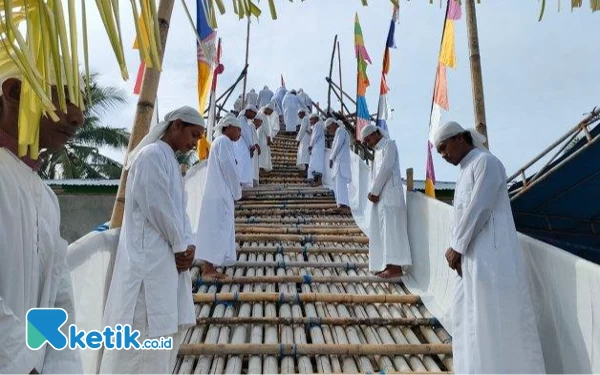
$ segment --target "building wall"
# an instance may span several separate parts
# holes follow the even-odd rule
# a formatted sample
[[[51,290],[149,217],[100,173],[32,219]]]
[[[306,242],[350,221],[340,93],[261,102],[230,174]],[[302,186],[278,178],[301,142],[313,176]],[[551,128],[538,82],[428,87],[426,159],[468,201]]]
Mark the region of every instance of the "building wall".
[[[61,222],[60,229],[62,237],[71,243],[80,238],[94,229],[110,220],[115,198],[115,194],[107,194],[57,193],[61,214]]]

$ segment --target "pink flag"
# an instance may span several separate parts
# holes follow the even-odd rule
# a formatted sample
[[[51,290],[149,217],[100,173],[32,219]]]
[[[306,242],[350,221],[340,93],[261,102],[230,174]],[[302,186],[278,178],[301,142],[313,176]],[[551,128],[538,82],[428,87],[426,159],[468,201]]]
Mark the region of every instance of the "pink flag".
[[[453,20],[458,20],[460,19],[462,15],[462,11],[460,5],[459,0],[449,0],[449,5],[448,14],[447,18]]]

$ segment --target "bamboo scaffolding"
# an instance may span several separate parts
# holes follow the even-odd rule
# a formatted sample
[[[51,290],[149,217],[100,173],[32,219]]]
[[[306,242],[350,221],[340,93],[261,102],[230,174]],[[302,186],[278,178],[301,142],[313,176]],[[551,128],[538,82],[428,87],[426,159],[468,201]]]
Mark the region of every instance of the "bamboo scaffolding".
[[[302,345],[292,344],[265,344],[261,345],[245,344],[183,344],[179,349],[179,355],[189,355],[204,356],[209,355],[218,356],[239,354],[240,355],[268,355],[287,356],[310,355],[362,355],[366,356],[381,355],[433,354],[450,354],[453,346],[444,344],[422,344],[418,345],[406,344],[381,344],[377,345],[367,344],[341,344],[335,345],[325,344],[321,345],[315,344],[306,344]]]
[[[221,318],[203,317],[197,319],[197,325],[217,324],[239,325],[249,324],[256,325],[303,325],[307,326],[320,325],[338,325],[342,326],[355,325],[380,326],[401,326],[416,327],[423,326],[430,327],[439,324],[438,319],[414,318],[383,318],[357,317],[335,318],[330,317],[322,318],[292,317],[246,317],[239,316],[230,318]],[[287,283],[286,278],[291,276],[277,276]],[[437,343],[442,343],[437,337]]]
[[[332,242],[351,243],[368,244],[370,240],[365,236],[345,236],[323,235],[302,235],[280,234],[236,234],[236,241],[240,242],[259,241],[285,241],[305,243],[324,242]]]
[[[206,284],[212,285],[237,284],[262,284],[284,282],[288,283],[301,284],[338,283],[388,283],[402,283],[401,278],[395,278],[385,279],[375,276],[315,276],[307,274],[303,276],[296,275],[292,276],[263,276],[231,278],[227,279],[205,278],[200,278],[196,281],[199,285]],[[268,264],[268,262],[262,262],[259,264]],[[278,264],[280,262],[273,262]]]
[[[323,247],[316,250],[306,246],[289,246],[287,247],[281,246],[249,248],[242,246],[237,249],[238,253],[260,251],[258,252],[271,253],[297,253],[308,254],[317,251],[321,253],[326,253],[330,254],[339,253],[353,253],[368,254],[368,248],[354,247],[346,247],[342,248],[336,247]]]
[[[337,235],[344,234],[362,234],[362,231],[358,228],[349,227],[349,228],[338,227],[326,228],[313,228],[291,227],[284,228],[268,227],[246,226],[236,226],[236,230],[238,233],[271,234],[333,234]]]
[[[419,296],[415,295],[393,295],[389,294],[381,295],[367,295],[347,294],[341,295],[337,294],[319,293],[235,293],[237,292],[226,293],[222,292],[213,294],[203,293],[197,293],[193,295],[194,303],[251,302],[277,302],[281,303],[314,302],[344,303],[348,304],[361,303],[386,303],[409,304],[420,304],[421,300]]]
[[[267,218],[263,217],[259,218],[255,217],[252,217],[243,219],[239,218],[235,220],[235,224],[242,224],[246,223],[251,224],[277,223],[286,224],[294,224],[301,225],[305,224],[324,223],[330,224],[335,223],[342,223],[346,224],[350,223],[354,224],[354,219],[351,217],[342,217],[338,218],[322,217],[305,217],[283,218]]]

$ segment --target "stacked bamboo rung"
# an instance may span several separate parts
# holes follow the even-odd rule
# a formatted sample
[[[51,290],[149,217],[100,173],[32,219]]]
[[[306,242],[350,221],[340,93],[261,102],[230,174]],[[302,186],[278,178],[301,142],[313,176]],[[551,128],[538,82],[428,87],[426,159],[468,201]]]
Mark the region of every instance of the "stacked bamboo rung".
[[[272,150],[274,170],[261,180],[261,186],[244,192],[244,199],[236,204],[236,239],[238,246],[238,259],[236,264],[223,270],[227,279],[201,278],[197,267],[193,269],[197,325],[188,331],[180,348],[174,373],[252,374],[269,373],[403,373],[408,372],[431,373],[452,372],[451,342],[448,334],[422,304],[419,296],[411,294],[399,279],[384,280],[372,275],[368,269],[368,238],[359,230],[350,214],[337,208],[332,194],[328,189],[306,185],[295,166],[296,144],[292,136],[280,135],[275,140]]]

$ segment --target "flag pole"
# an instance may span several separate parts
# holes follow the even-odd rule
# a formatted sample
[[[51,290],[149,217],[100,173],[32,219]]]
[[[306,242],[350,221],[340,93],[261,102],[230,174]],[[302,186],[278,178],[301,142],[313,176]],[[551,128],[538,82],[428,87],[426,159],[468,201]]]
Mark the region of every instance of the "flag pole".
[[[249,55],[249,50],[250,32],[250,28],[251,18],[249,14],[248,16],[247,25],[246,46],[245,62],[245,66],[248,67]],[[244,107],[246,105],[245,101],[247,84],[247,72],[244,77],[243,88],[242,99],[242,103]]]
[[[126,164],[127,156],[139,143],[148,132],[156,103],[157,92],[161,74],[161,71],[153,68],[147,68],[143,80],[142,87],[137,106],[132,132],[130,137],[124,164]],[[161,44],[161,48],[159,52],[159,56],[162,64],[164,55],[171,17],[175,0],[160,0],[157,15],[160,30]],[[123,168],[120,179],[120,183],[114,205],[110,223],[111,228],[121,227],[123,217],[127,176],[127,171]]]
[[[330,63],[329,76],[329,80],[332,80],[333,68],[334,64],[334,60],[336,52],[338,35],[336,34],[334,38],[334,39],[331,58]],[[331,89],[332,91],[331,85],[329,85],[328,94],[328,98],[326,111],[329,113],[331,106]]]
[[[339,39],[337,42],[338,62],[339,73],[340,87],[340,91],[343,91],[342,74],[341,57]],[[342,94],[340,101],[340,111],[343,116],[344,114],[344,109],[343,96]]]
[[[471,71],[474,108],[475,116],[476,130],[486,137],[485,147],[489,149],[489,140],[487,130],[483,85],[480,54],[475,3],[475,0],[466,0],[465,3],[467,28],[468,42],[470,56],[469,56]]]

